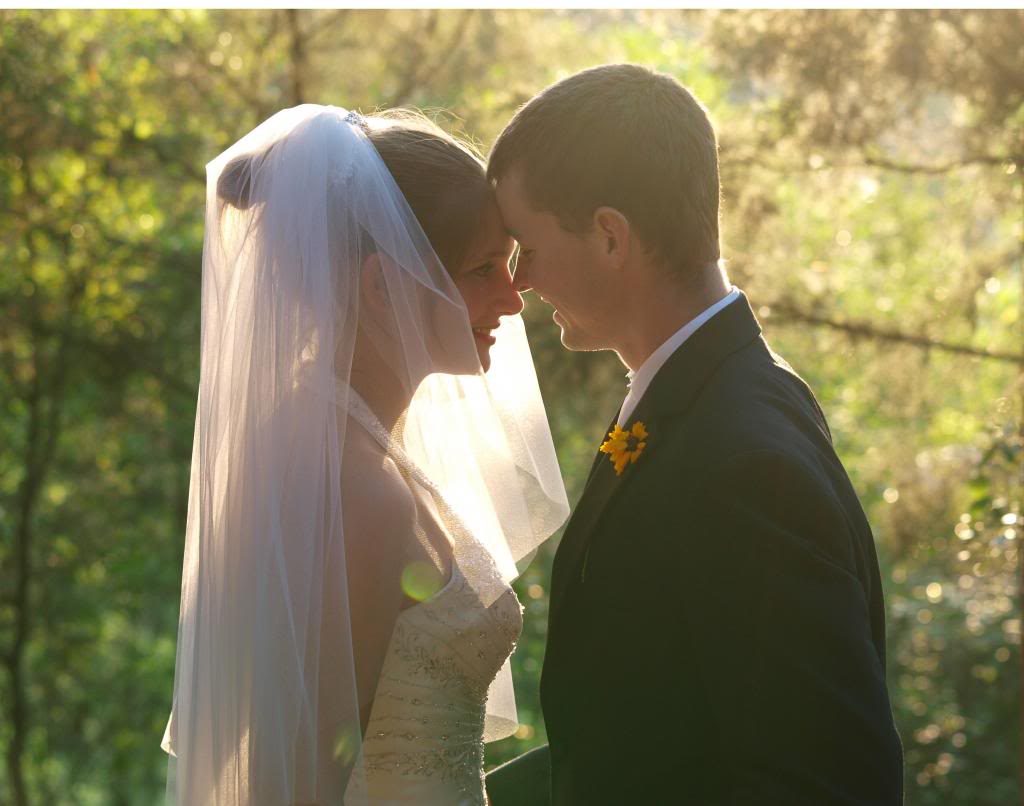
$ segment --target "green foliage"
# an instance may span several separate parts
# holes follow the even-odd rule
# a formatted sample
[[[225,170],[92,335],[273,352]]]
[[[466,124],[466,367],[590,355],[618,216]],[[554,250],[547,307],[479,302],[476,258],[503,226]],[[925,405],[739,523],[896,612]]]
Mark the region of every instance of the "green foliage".
[[[1020,633],[1018,544],[1022,536],[1021,416],[1024,331],[1021,233],[1024,15],[1019,11],[247,11],[0,11],[0,581],[0,803],[131,804],[159,802],[166,761],[159,744],[170,703],[188,476],[196,396],[205,162],[278,108],[309,100],[362,109],[411,104],[437,113],[440,123],[487,146],[519,103],[562,75],[599,62],[633,60],[673,74],[696,91],[716,121],[722,156],[724,246],[732,279],[752,297],[770,341],[814,386],[874,528],[883,565],[889,614],[889,682],[906,753],[907,804],[1001,804],[1019,800]],[[546,306],[530,299],[526,312],[530,339],[571,501],[576,499],[603,431],[624,395],[624,369],[611,354],[571,354],[562,349]],[[552,540],[516,585],[526,608],[526,628],[514,660],[522,728],[518,736],[488,747],[490,765],[544,741],[537,689],[543,655]]]
[[[1020,700],[1020,614],[1013,603],[1017,593],[1018,540],[1024,536],[1020,498],[1022,448],[1019,433],[998,429],[991,434],[976,465],[948,505],[963,510],[952,529],[936,530],[931,540],[917,540],[890,573],[898,586],[889,598],[890,681],[896,693],[896,716],[902,729],[911,786],[919,792],[914,802],[944,804],[954,795],[963,802],[997,804],[1015,802],[1019,789],[1015,776],[1020,752],[1019,711],[1007,706]]]

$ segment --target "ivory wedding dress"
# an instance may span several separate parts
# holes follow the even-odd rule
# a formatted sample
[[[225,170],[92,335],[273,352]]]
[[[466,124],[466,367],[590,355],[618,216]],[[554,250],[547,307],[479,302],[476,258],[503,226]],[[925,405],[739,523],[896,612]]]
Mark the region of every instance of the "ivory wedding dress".
[[[487,608],[462,574],[459,563],[487,561],[484,550],[472,556],[458,555],[452,561],[450,579],[439,592],[399,612],[382,668],[362,746],[363,762],[348,788],[375,806],[476,806],[486,803],[483,772],[485,709],[489,687],[515,647],[522,628],[522,607],[511,586]],[[349,412],[384,448],[411,485],[415,484],[429,492],[447,528],[465,528],[444,502],[440,492],[396,444],[359,396],[351,393]]]

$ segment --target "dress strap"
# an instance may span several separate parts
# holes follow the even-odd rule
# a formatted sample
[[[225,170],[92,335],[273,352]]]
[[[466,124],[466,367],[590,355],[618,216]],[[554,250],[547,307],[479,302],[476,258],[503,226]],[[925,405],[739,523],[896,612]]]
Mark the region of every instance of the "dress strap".
[[[365,401],[353,387],[349,386],[344,391],[347,396],[349,413],[384,449],[388,456],[394,459],[400,467],[421,485],[443,501],[444,498],[440,490],[421,468],[407,454],[400,444],[383,425]]]

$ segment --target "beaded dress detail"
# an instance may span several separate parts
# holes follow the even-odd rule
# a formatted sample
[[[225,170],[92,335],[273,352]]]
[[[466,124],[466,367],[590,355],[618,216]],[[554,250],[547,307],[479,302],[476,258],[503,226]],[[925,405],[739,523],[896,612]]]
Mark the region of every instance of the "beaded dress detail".
[[[363,763],[348,788],[362,794],[375,806],[479,806],[486,803],[483,773],[485,716],[488,689],[513,650],[522,628],[522,607],[510,587],[489,606],[485,606],[460,569],[460,564],[482,561],[482,557],[455,552],[449,581],[429,598],[400,611],[384,661],[362,747]],[[399,447],[362,400],[350,391],[350,414],[386,449],[408,481],[428,490],[446,527],[452,531],[466,528],[445,503],[440,492]]]

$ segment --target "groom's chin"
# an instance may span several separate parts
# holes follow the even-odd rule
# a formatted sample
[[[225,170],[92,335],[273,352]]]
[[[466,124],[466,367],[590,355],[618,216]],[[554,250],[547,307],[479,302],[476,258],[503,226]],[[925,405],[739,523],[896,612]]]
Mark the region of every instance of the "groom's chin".
[[[576,331],[570,330],[563,326],[561,328],[561,342],[564,347],[571,351],[590,351],[598,349]]]
[[[553,320],[560,330],[560,341],[565,348],[571,351],[590,351],[598,348],[592,343],[593,340],[587,337],[587,335],[571,325],[556,311],[553,316]]]

